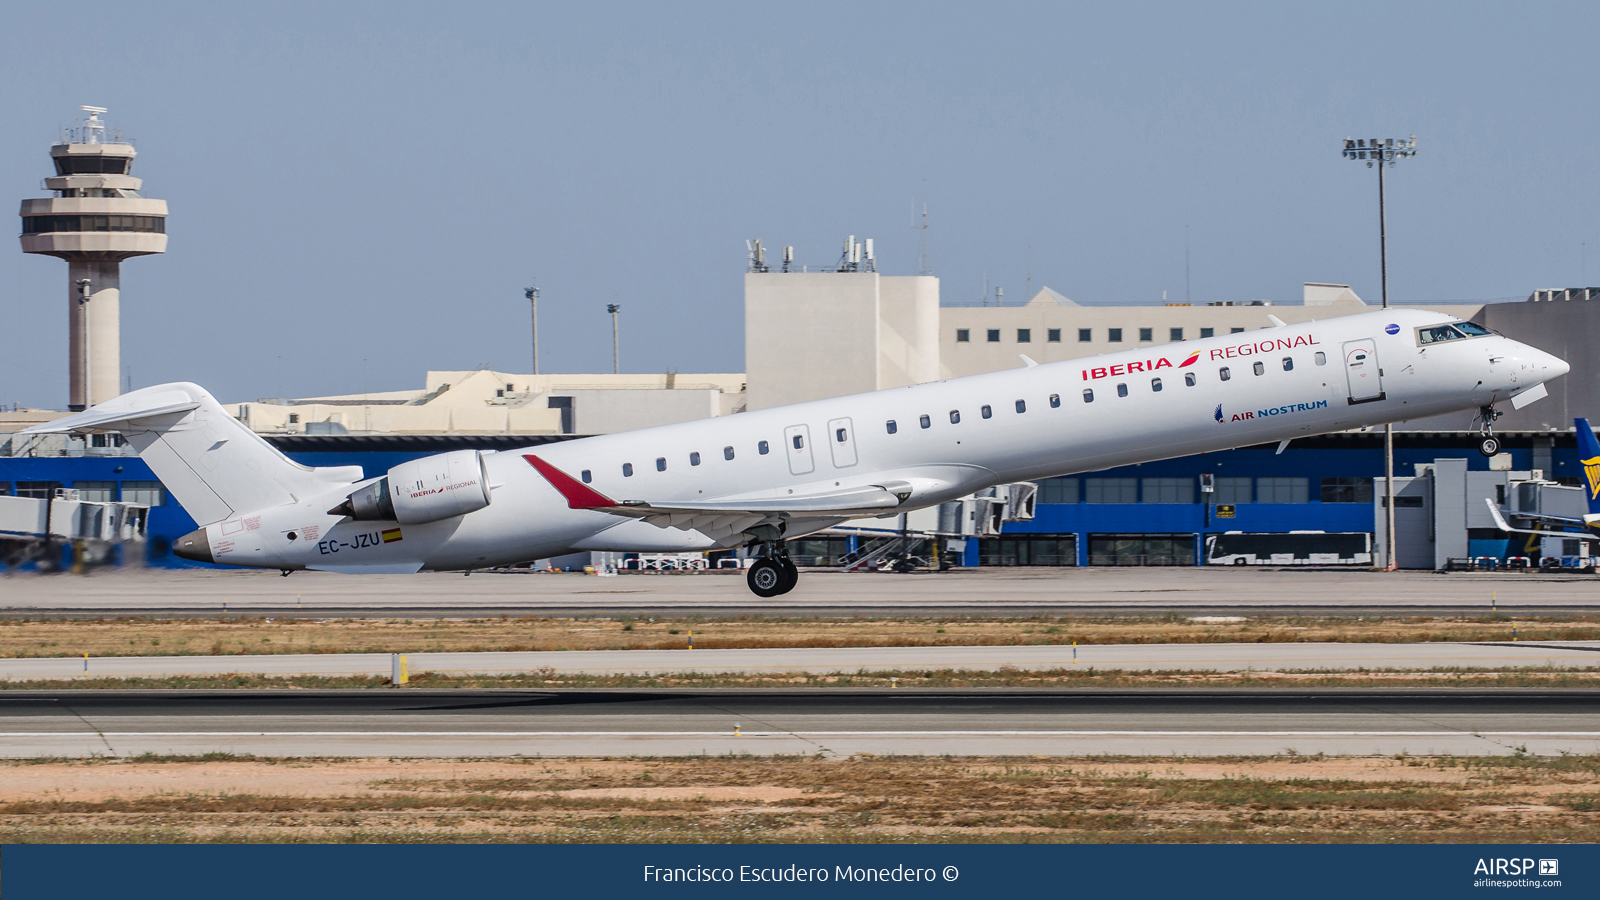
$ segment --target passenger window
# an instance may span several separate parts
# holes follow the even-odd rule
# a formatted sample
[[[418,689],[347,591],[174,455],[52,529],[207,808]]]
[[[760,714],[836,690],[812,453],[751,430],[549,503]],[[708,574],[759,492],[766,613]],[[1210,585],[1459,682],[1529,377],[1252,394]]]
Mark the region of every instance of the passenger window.
[[[1053,394],[1049,396],[1049,404],[1051,408],[1059,408],[1061,404],[1060,397],[1058,394]]]
[[[761,455],[767,455],[769,452],[769,443],[764,440],[758,443],[758,453]]]
[[[1282,361],[1282,366],[1284,371],[1291,371],[1294,367],[1293,359],[1289,357],[1285,357]]]
[[[793,436],[792,441],[794,449],[799,450],[804,449],[804,439],[802,435],[797,434]]]
[[[843,443],[847,441],[847,430],[844,428],[838,428],[836,431],[836,442]]]
[[[633,473],[633,467],[631,463],[623,463],[622,469],[624,477],[632,477]]]
[[[1219,377],[1221,381],[1228,381],[1231,377],[1230,369],[1227,367],[1221,367],[1219,370]]]
[[[1185,374],[1184,379],[1185,385],[1191,387],[1196,385],[1197,381],[1195,374],[1190,372]]]
[[[1026,413],[1026,405],[1024,400],[1018,399],[1020,400],[1015,401],[1015,409],[1018,414]]]
[[[959,424],[960,420],[960,414],[958,410],[950,410],[949,417],[951,424]]]
[[[1259,376],[1264,373],[1264,363],[1257,361],[1253,363],[1252,369],[1255,375]]]
[[[699,466],[701,463],[701,457],[699,452],[690,452],[689,458],[691,466]]]
[[[592,475],[591,470],[586,469],[581,471],[581,480],[586,484],[592,482]]]
[[[656,463],[656,469],[659,471],[666,471],[666,462],[665,458],[657,458]]]
[[[1316,365],[1321,366],[1326,364],[1326,357],[1325,353],[1321,351],[1317,351],[1314,355],[1314,361]]]
[[[992,417],[992,408],[988,405],[984,405],[980,407],[981,418],[988,419]]]
[[[726,446],[723,451],[725,460],[733,460],[735,457],[735,452],[733,446]]]
[[[1162,383],[1160,377],[1152,378],[1151,385],[1153,392],[1160,392],[1162,389]]]
[[[888,434],[893,434],[897,433],[897,424],[895,420],[886,420],[886,430]]]
[[[931,418],[925,414],[920,417],[920,427],[927,430],[931,425]]]
[[[1083,398],[1085,403],[1092,403],[1094,398],[1092,389],[1083,389]]]
[[[1119,383],[1117,386],[1117,395],[1120,397],[1128,397],[1128,389],[1126,383]]]

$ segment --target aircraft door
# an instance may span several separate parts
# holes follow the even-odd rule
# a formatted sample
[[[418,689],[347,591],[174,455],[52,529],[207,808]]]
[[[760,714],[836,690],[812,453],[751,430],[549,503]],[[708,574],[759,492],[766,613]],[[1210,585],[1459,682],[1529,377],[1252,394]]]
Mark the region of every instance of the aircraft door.
[[[814,471],[814,465],[808,425],[793,425],[786,428],[784,443],[790,471],[794,475],[808,474]]]
[[[858,461],[851,418],[840,418],[828,421],[827,430],[833,463],[837,469],[855,465]]]
[[[1376,353],[1376,342],[1371,339],[1344,342],[1343,347],[1349,392],[1348,404],[1383,400],[1385,396],[1381,383],[1381,372]]]

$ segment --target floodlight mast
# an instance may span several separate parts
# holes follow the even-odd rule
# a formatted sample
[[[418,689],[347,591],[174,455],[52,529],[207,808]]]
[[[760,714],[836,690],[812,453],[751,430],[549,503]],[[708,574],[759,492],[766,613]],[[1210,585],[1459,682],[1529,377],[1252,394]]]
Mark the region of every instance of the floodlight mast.
[[[1380,267],[1382,308],[1387,309],[1389,305],[1387,287],[1386,218],[1384,164],[1392,168],[1397,160],[1417,156],[1416,137],[1412,135],[1403,139],[1344,139],[1343,158],[1364,161],[1369,169],[1377,162],[1378,175],[1380,226]],[[1395,531],[1393,424],[1385,424],[1385,515],[1386,527],[1385,567],[1389,572],[1398,569],[1396,557],[1397,537]]]

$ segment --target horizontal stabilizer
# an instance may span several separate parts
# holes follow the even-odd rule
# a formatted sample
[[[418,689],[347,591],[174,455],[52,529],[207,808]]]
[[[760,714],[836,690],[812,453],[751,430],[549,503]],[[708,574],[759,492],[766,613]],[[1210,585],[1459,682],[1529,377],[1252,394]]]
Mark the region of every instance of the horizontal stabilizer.
[[[147,392],[141,391],[122,395],[78,413],[25,429],[21,434],[72,433],[89,433],[119,431],[120,427],[141,420],[167,415],[181,415],[199,408],[201,403],[182,391],[165,391]]]

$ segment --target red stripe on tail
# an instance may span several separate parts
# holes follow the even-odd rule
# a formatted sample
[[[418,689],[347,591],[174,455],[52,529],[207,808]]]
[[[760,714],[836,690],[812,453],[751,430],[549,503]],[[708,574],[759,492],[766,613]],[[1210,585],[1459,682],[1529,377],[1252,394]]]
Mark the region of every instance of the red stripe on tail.
[[[591,509],[612,507],[617,505],[613,500],[581,483],[558,468],[532,454],[525,454],[524,458],[554,487],[563,495],[571,509]]]

